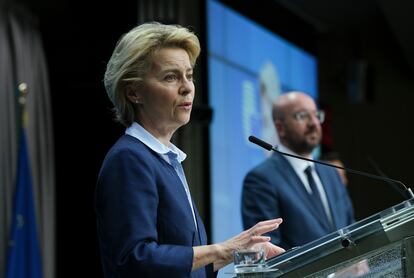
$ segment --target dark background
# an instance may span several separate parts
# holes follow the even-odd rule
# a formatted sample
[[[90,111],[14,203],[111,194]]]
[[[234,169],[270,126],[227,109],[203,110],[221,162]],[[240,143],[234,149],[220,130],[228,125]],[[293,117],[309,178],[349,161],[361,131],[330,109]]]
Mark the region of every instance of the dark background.
[[[110,102],[107,98],[103,85],[105,66],[120,35],[133,27],[137,22],[137,4],[133,1],[122,1],[122,4],[111,3],[98,5],[90,1],[40,1],[43,3],[32,3],[32,10],[39,15],[39,25],[48,62],[55,138],[56,184],[56,247],[57,277],[102,277],[93,204],[93,197],[97,175],[105,153],[123,131],[122,127],[113,122]]]
[[[412,146],[412,107],[414,98],[412,40],[410,29],[414,30],[412,16],[414,11],[412,2],[408,1],[359,1],[279,1],[222,1],[317,56],[320,74],[319,87],[321,102],[330,111],[332,147],[340,153],[346,165],[352,168],[379,174],[372,161],[390,177],[401,180],[410,186],[414,179],[410,158],[413,154]],[[88,1],[21,0],[22,4],[29,8],[37,18],[49,67],[55,140],[57,212],[57,277],[79,277],[86,273],[91,277],[102,277],[97,242],[93,198],[97,174],[105,154],[124,129],[113,122],[110,103],[106,96],[102,81],[106,64],[119,37],[134,26],[143,19],[140,7],[153,5],[157,7],[173,4],[180,18],[192,18],[178,23],[189,23],[200,37],[204,51],[199,62],[199,106],[207,103],[206,88],[205,39],[203,1],[192,1],[198,3],[198,9],[190,9],[187,1],[137,1],[101,2],[94,4]],[[349,190],[354,203],[357,219],[363,218],[402,201],[402,197],[386,183],[351,175]],[[209,221],[208,167],[198,167],[198,171],[190,171],[189,175],[199,175],[205,182],[191,187],[208,227]],[[358,100],[352,96],[351,84],[366,84]],[[208,147],[205,140],[195,142],[202,153],[207,154]],[[180,142],[185,146],[187,130],[198,127],[190,126],[182,134]],[[209,164],[192,158],[189,163],[193,165]],[[205,138],[209,131],[205,127],[198,131]],[[368,70],[364,72],[358,71],[358,66],[361,62]],[[195,114],[195,118],[203,118],[203,114]]]

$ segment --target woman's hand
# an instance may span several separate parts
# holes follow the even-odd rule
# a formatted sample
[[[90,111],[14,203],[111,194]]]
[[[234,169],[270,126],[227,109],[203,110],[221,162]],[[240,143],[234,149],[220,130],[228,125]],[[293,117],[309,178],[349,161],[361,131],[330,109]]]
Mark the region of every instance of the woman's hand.
[[[241,250],[253,248],[256,245],[261,244],[265,251],[266,258],[270,258],[279,254],[285,251],[284,249],[274,245],[269,242],[271,238],[267,236],[263,236],[261,235],[274,230],[282,223],[282,218],[258,222],[256,225],[234,237],[224,242],[216,244],[193,247],[194,252],[192,269],[194,270],[209,264],[214,263],[214,272],[233,261],[233,252],[236,250]]]
[[[282,222],[282,218],[272,219],[273,220],[262,221],[258,223],[254,226],[249,229],[244,231],[238,235],[222,243],[218,244],[219,256],[220,260],[214,263],[215,268],[216,270],[231,262],[233,258],[233,252],[236,250],[250,249],[257,244],[262,244],[265,249],[267,257],[269,258],[284,252],[284,249],[274,245],[269,242],[271,238],[267,236],[263,236],[261,235],[277,229]]]

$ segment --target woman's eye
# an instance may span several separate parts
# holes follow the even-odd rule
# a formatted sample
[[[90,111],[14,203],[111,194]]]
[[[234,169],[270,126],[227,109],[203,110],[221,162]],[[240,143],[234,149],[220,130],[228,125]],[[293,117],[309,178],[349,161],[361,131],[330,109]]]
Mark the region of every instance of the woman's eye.
[[[188,76],[187,74],[187,78],[189,81],[193,81],[193,74],[189,74]]]
[[[174,75],[167,75],[165,78],[166,81],[172,81],[176,80],[176,76]]]

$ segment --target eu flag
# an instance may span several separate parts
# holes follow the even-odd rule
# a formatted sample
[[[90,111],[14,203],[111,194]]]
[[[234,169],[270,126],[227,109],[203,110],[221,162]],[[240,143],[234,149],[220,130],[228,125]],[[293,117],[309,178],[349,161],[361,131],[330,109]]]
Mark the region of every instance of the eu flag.
[[[20,137],[18,160],[16,179],[16,185],[14,195],[13,214],[10,238],[6,269],[6,278],[42,278],[42,273],[41,254],[37,234],[37,229],[33,196],[31,173],[27,146],[25,134],[25,130],[23,127]]]

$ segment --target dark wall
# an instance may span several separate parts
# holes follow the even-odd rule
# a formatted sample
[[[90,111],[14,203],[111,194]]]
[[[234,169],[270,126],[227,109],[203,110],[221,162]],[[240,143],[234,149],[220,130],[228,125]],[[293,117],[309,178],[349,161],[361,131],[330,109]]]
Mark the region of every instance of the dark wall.
[[[50,71],[51,93],[55,140],[56,171],[57,243],[57,278],[86,276],[91,277],[102,277],[97,241],[93,197],[97,175],[105,153],[123,131],[121,127],[113,122],[109,103],[102,82],[106,64],[120,35],[136,25],[136,3],[132,1],[122,1],[122,5],[114,3],[107,5],[101,4],[97,6],[88,1],[65,1],[58,4],[45,1],[44,8],[37,6],[33,7],[40,15],[40,26]]]
[[[411,122],[413,118],[410,111],[414,98],[412,93],[414,89],[413,74],[402,54],[400,47],[389,29],[389,25],[384,18],[379,17],[364,23],[354,32],[331,34],[319,37],[320,86],[321,98],[332,109],[332,135],[334,139],[334,148],[341,154],[346,166],[379,175],[385,175],[394,179],[400,180],[408,186],[413,184],[414,174],[411,168],[410,158],[414,153],[410,146],[414,139]],[[355,206],[356,216],[360,219],[398,203],[404,199],[389,183],[349,174],[350,183],[349,190]],[[352,82],[365,83],[365,89],[360,91],[361,98],[357,99],[350,96],[356,91],[349,88]],[[366,66],[367,70],[366,74],[356,71],[355,64],[360,61]]]

